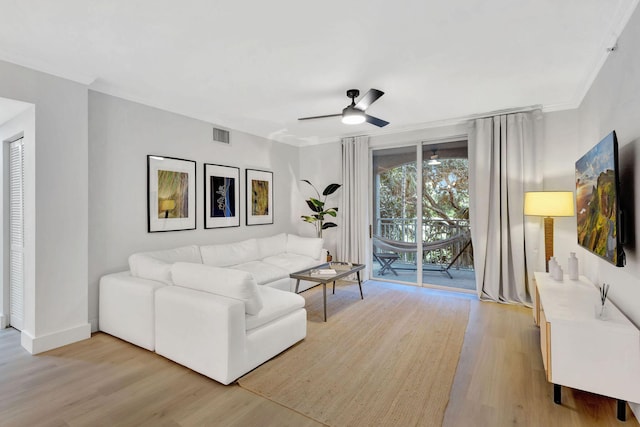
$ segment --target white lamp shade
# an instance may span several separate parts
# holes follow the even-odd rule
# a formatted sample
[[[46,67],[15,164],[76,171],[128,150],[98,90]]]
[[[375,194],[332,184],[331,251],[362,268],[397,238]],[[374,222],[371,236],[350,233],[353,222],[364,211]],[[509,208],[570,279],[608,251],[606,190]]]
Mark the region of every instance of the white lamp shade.
[[[524,203],[524,214],[527,215],[549,217],[567,217],[574,216],[574,207],[573,192],[567,191],[541,191],[539,192],[526,192]]]

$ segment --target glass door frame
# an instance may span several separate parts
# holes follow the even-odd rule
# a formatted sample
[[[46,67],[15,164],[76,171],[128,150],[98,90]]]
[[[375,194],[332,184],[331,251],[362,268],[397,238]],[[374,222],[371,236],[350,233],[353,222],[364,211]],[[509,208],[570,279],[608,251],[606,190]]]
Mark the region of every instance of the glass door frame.
[[[377,280],[414,286],[445,290],[449,291],[466,293],[467,291],[463,289],[455,289],[448,287],[423,283],[423,274],[416,273],[416,283],[398,280],[392,280],[373,276],[373,265],[375,261],[373,257],[374,250],[373,245],[373,234],[375,214],[373,203],[374,199],[375,184],[373,174],[373,152],[375,151],[396,148],[402,148],[414,146],[416,151],[416,182],[421,184],[416,186],[417,193],[416,196],[418,203],[416,203],[416,256],[416,272],[422,272],[423,266],[423,235],[422,230],[424,218],[423,217],[423,205],[422,200],[424,188],[423,183],[423,147],[436,144],[445,144],[451,142],[456,142],[462,140],[468,140],[468,134],[463,134],[444,138],[426,139],[421,139],[415,142],[405,142],[393,144],[377,145],[373,147],[369,146],[368,183],[368,205],[370,222],[369,229],[369,240],[368,244],[369,260],[372,266],[368,270],[368,279],[373,280]]]

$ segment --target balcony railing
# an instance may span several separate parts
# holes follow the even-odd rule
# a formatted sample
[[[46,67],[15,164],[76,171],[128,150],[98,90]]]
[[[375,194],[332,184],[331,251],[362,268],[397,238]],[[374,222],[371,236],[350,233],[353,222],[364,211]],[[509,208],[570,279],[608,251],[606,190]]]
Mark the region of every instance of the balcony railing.
[[[405,242],[416,242],[417,220],[413,218],[379,218],[376,223],[375,233],[383,238]],[[461,233],[470,231],[469,221],[465,219],[444,220],[440,219],[424,219],[421,232],[423,242],[432,242],[447,239]],[[465,242],[457,242],[442,249],[427,251],[423,254],[423,264],[430,264],[447,265],[462,249]],[[453,268],[473,269],[473,259],[471,246],[469,246],[454,264]],[[417,253],[399,253],[401,263],[416,264]]]

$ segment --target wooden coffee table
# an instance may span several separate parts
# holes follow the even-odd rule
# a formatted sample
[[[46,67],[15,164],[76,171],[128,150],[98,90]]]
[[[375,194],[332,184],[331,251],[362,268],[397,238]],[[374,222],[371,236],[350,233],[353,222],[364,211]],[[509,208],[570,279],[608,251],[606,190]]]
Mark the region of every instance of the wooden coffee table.
[[[310,289],[319,285],[323,286],[324,321],[326,322],[327,318],[326,289],[326,284],[333,281],[333,292],[335,295],[335,282],[340,279],[355,273],[357,276],[361,299],[363,299],[360,271],[366,268],[364,264],[347,263],[337,262],[326,263],[290,274],[290,278],[297,279],[295,293],[298,293],[299,285],[301,280],[313,282],[317,282],[317,284],[308,289]],[[336,274],[317,274],[317,270],[332,269],[336,270]]]

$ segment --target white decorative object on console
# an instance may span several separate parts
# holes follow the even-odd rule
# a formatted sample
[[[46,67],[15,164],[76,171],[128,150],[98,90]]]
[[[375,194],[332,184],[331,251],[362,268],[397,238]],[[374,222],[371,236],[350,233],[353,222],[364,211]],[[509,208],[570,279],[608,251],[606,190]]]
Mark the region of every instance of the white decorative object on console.
[[[547,273],[536,272],[534,276],[536,292],[534,312],[535,323],[540,326],[541,350],[547,381],[554,383],[554,402],[561,404],[561,386],[566,386],[618,399],[618,418],[624,421],[627,401],[640,403],[640,332],[610,300],[607,304],[607,320],[603,321],[594,317],[594,305],[601,305],[598,289],[584,277],[580,277],[578,281],[571,281],[565,284],[558,283],[551,279]]]
[[[570,256],[568,260],[568,267],[569,279],[572,280],[577,280],[579,279],[579,275],[578,260],[575,252],[570,252]]]
[[[558,264],[556,259],[553,256],[549,258],[548,265],[549,272],[552,278],[555,278],[556,276],[556,271],[559,265]]]

